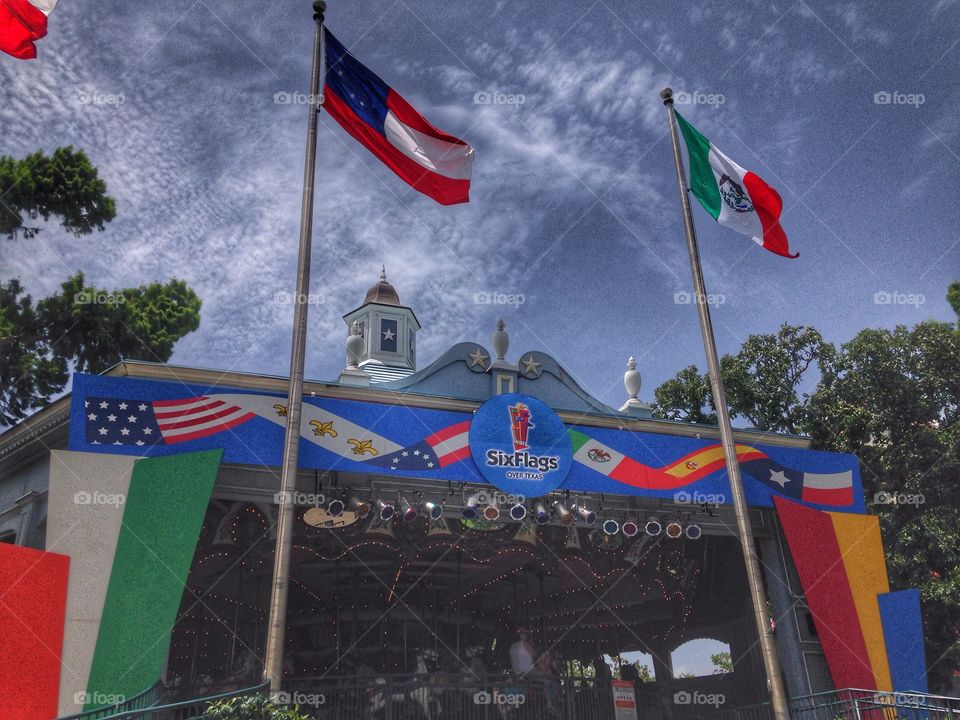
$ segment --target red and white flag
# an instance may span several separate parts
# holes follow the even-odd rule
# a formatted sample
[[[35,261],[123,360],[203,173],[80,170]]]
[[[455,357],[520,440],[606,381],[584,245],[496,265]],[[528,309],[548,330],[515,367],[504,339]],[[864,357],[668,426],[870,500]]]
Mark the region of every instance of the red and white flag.
[[[47,35],[47,17],[54,8],[58,0],[0,0],[0,50],[18,59],[31,59],[37,56],[35,41]]]

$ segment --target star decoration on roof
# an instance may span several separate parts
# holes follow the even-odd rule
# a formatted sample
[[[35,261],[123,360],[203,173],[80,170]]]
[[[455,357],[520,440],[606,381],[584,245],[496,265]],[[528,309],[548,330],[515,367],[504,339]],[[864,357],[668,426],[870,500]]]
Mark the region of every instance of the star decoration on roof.
[[[392,330],[388,328],[387,330],[383,331],[382,335],[383,333],[384,340],[390,341],[394,339],[395,335]]]
[[[538,375],[540,372],[541,363],[535,361],[534,357],[531,353],[527,358],[521,360],[521,363],[524,367],[522,372],[526,375]]]
[[[483,350],[478,346],[476,350],[473,354],[469,354],[468,357],[471,361],[470,368],[479,366],[482,369],[484,369],[489,356],[483,352]]]

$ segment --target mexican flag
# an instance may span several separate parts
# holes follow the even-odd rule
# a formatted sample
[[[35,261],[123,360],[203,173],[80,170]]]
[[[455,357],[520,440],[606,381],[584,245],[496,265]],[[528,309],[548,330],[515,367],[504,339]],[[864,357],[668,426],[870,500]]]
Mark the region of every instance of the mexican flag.
[[[786,235],[779,222],[782,206],[781,196],[759,176],[741,167],[724,154],[678,113],[674,112],[688,149],[690,182],[690,189],[704,208],[717,222],[743,234],[751,236],[753,240],[769,251],[788,258],[797,258],[799,253],[791,255]]]

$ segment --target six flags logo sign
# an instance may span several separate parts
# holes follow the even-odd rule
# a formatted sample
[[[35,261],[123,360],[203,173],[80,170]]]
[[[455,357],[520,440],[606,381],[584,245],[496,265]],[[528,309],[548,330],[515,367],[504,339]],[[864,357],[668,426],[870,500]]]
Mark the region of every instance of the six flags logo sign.
[[[486,463],[487,467],[522,469],[517,471],[510,470],[505,474],[508,478],[522,480],[543,480],[543,474],[558,469],[560,460],[559,455],[536,455],[526,452],[529,448],[529,431],[536,427],[532,422],[533,414],[526,404],[519,402],[508,407],[514,453],[510,454],[498,449],[489,449],[486,453]]]

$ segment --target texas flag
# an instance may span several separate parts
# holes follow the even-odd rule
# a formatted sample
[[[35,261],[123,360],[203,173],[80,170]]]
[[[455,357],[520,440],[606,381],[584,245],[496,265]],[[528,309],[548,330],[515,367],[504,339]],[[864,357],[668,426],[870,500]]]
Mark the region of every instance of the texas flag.
[[[38,55],[34,41],[47,35],[47,17],[56,5],[57,0],[0,0],[0,50],[19,59],[32,59]]]
[[[323,107],[347,132],[362,144],[414,189],[445,205],[468,202],[474,148],[461,140],[435,128],[395,91],[380,78],[350,55],[341,43],[325,28],[325,49],[326,71]]]

